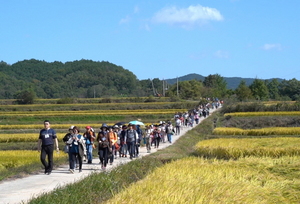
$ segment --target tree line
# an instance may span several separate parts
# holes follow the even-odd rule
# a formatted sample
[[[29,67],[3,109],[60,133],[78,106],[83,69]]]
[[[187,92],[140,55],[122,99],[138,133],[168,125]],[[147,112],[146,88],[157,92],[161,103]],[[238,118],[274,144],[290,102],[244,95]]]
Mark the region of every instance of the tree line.
[[[254,100],[300,100],[300,82],[295,79],[278,81],[277,79],[267,80],[255,79],[251,85],[247,86],[243,79],[235,90],[227,89],[227,83],[221,75],[217,74],[206,76],[203,81],[194,79],[186,81],[181,81],[172,85],[167,84],[166,81],[156,78],[144,80],[138,80],[134,73],[120,66],[104,61],[82,60],[64,63],[56,61],[51,63],[39,60],[31,59],[18,62],[10,65],[2,61],[0,63],[0,99],[17,99],[17,103],[33,103],[33,98],[43,98],[47,99],[56,98],[98,98],[102,97],[123,96],[133,97],[164,96],[170,97],[174,99],[195,99],[211,97],[222,98],[234,98],[241,101]]]

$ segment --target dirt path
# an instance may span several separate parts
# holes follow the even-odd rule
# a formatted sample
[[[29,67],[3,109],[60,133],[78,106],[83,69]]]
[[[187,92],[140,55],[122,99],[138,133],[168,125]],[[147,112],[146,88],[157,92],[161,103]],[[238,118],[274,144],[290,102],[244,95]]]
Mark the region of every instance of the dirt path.
[[[101,170],[98,157],[93,159],[93,164],[84,163],[82,168],[82,172],[80,173],[76,169],[75,174],[71,174],[68,170],[68,165],[61,166],[53,170],[51,175],[45,175],[42,171],[35,175],[31,175],[27,177],[14,180],[10,181],[5,181],[0,183],[0,204],[10,204],[27,203],[27,201],[43,193],[49,192],[58,187],[64,186],[64,185],[75,182],[82,179],[95,172],[101,172]],[[114,162],[113,166],[107,165],[107,171],[112,168],[116,167],[117,165],[124,164],[131,161],[129,158],[117,158]],[[191,127],[184,127],[181,131],[180,135],[174,135],[172,139],[173,143],[188,131],[192,129]],[[140,147],[140,158],[148,154],[145,147]],[[167,142],[165,143],[161,143],[158,149],[162,149],[167,147],[171,145],[171,143]],[[158,151],[152,148],[151,153]],[[201,123],[204,119],[202,116],[199,123]],[[217,109],[214,109],[209,112],[213,112]]]

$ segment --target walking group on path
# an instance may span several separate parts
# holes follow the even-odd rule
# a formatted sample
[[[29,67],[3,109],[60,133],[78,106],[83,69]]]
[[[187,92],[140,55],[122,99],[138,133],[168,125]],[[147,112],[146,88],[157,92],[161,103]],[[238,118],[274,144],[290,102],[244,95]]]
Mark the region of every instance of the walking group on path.
[[[63,139],[65,146],[65,151],[68,155],[69,161],[69,166],[64,165],[57,168],[53,171],[53,155],[55,148],[59,152],[57,139],[55,130],[50,128],[50,121],[44,121],[44,127],[40,132],[38,144],[38,149],[40,152],[40,158],[44,168],[43,174],[38,174],[15,180],[2,182],[0,185],[1,189],[0,194],[0,203],[25,203],[30,199],[46,192],[49,192],[58,187],[75,182],[83,178],[96,171],[105,171],[113,168],[114,164],[118,165],[127,163],[133,159],[144,156],[170,145],[189,130],[199,123],[208,116],[210,112],[214,111],[218,108],[220,104],[216,103],[217,105],[212,104],[202,105],[193,110],[182,113],[174,113],[174,125],[170,122],[161,121],[156,125],[147,125],[143,131],[140,125],[135,125],[131,124],[119,126],[108,126],[103,123],[96,137],[93,127],[85,126],[85,131],[81,136],[79,127],[73,126],[69,127],[69,131]],[[93,158],[93,150],[97,149],[99,158]],[[45,178],[44,174],[51,176]],[[75,172],[78,167],[78,173]]]

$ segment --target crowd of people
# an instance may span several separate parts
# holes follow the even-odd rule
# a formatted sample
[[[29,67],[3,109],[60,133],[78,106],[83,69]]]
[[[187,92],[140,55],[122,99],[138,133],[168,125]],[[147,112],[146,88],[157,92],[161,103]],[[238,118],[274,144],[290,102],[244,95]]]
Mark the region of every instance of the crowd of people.
[[[144,144],[147,150],[147,153],[151,153],[151,148],[158,148],[161,142],[165,143],[166,142],[172,143],[172,135],[179,135],[183,127],[192,127],[196,124],[198,124],[201,117],[208,117],[210,108],[218,108],[220,105],[220,101],[201,105],[191,110],[181,113],[174,113],[174,127],[171,121],[160,121],[159,124],[146,125],[143,129],[138,125],[130,124],[117,125],[109,126],[105,123],[102,124],[97,135],[96,134],[94,129],[90,126],[85,126],[85,132],[81,134],[80,129],[76,126],[71,126],[63,139],[65,146],[64,151],[69,155],[69,171],[74,174],[77,167],[81,173],[83,161],[88,163],[86,164],[92,164],[93,160],[93,150],[97,150],[99,158],[99,162],[102,170],[106,170],[107,164],[112,165],[115,159],[124,157],[129,159],[138,158],[141,144]],[[45,168],[45,173],[50,174],[53,167],[53,147],[54,143],[49,142],[50,140],[55,141],[57,149],[58,148],[57,139],[55,131],[50,128],[50,121],[44,121],[45,127],[40,133],[39,147],[42,147],[41,160]],[[52,158],[51,155],[51,151],[42,150],[49,144],[52,145]],[[48,155],[48,164],[45,160],[46,154],[50,154],[50,161]]]

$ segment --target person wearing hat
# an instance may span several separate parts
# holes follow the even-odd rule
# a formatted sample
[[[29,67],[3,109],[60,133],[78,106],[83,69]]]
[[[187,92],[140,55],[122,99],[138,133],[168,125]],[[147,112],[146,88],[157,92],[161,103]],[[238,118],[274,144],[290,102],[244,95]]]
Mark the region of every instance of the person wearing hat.
[[[108,127],[106,123],[103,123],[101,127],[100,128],[100,132],[98,134],[101,132],[105,135],[106,135],[108,131]]]
[[[100,131],[97,136],[96,140],[98,143],[98,153],[101,166],[102,170],[105,172],[109,157],[108,159],[108,156],[110,151],[112,151],[111,148],[111,142],[109,137],[108,134],[104,134],[104,132],[102,131]]]
[[[69,150],[70,150],[71,146],[71,145],[66,142],[69,140],[73,133],[73,130],[74,126],[70,126],[69,131],[65,136],[64,135],[63,141],[65,144],[64,152],[67,153],[68,153],[69,163],[70,165],[71,161],[71,154]]]
[[[83,135],[84,139],[85,137],[86,143],[86,147],[88,164],[92,164],[93,156],[93,148],[95,137],[94,132],[92,131],[90,126],[87,126],[85,127],[86,131]]]

